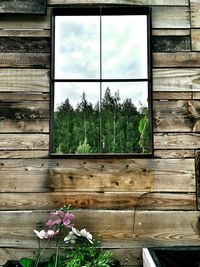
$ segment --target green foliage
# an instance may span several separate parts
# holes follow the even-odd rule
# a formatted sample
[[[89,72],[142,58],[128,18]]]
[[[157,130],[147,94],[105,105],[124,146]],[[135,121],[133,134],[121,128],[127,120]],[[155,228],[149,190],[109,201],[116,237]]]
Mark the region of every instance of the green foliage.
[[[54,129],[53,152],[60,154],[64,153],[69,154],[80,153],[78,154],[91,153],[143,153],[149,150],[149,129],[147,117],[148,115],[148,109],[143,107],[141,109],[137,109],[133,103],[131,98],[127,98],[121,101],[119,91],[116,91],[112,96],[111,89],[107,88],[100,104],[98,101],[94,106],[88,101],[85,93],[83,91],[81,102],[77,104],[76,108],[71,106],[69,99],[66,99],[64,103],[57,107],[57,111],[54,112]]]
[[[84,244],[80,244],[74,248],[72,249],[66,249],[65,252],[64,258],[65,258],[63,266],[64,267],[109,267],[113,266],[114,262],[114,258],[112,253],[110,252],[105,252],[101,249],[96,247],[96,245],[89,245],[85,243]]]
[[[34,262],[33,259],[27,258],[21,258],[20,260],[20,264],[24,267],[33,267],[34,266]]]
[[[90,153],[91,151],[91,147],[87,142],[87,138],[83,141],[85,142],[80,142],[78,147],[75,153],[78,154]]]

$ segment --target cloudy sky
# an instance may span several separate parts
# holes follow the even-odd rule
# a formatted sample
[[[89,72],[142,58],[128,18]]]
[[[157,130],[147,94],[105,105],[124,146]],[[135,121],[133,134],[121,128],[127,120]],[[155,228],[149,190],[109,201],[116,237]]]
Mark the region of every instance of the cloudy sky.
[[[135,79],[139,78],[143,79],[147,78],[147,17],[141,16],[102,16],[102,30],[101,35],[102,41],[101,54],[100,51],[100,20],[99,16],[56,16],[55,25],[55,79]],[[85,91],[88,101],[94,104],[99,100],[100,90],[98,83],[57,83],[55,85],[55,108],[67,98],[69,98],[71,104],[74,106],[81,101],[81,96]],[[135,83],[102,83],[103,96],[108,85],[113,95],[119,89],[122,102],[126,98],[131,98],[137,107],[139,101],[146,105],[147,101],[147,85],[145,82]],[[100,62],[102,62],[102,67],[100,67]]]

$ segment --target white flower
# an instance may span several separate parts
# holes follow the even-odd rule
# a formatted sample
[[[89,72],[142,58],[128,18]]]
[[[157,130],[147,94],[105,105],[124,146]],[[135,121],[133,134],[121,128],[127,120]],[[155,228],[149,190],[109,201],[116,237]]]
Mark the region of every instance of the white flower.
[[[40,231],[40,232],[36,230],[34,230],[34,233],[41,239],[47,238],[46,237],[46,232],[43,230]]]
[[[88,241],[93,244],[92,237],[92,235],[85,229],[81,229],[80,231],[73,227],[72,226],[72,231],[76,236],[81,237],[81,236],[87,238]]]
[[[77,238],[73,231],[70,231],[68,235],[64,238],[64,242],[74,244],[76,243],[76,240]]]

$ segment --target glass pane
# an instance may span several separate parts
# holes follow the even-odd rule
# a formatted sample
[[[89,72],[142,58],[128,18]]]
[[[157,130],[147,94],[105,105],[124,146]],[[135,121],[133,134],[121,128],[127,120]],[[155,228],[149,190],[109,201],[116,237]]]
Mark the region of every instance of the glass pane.
[[[102,124],[102,147],[103,147],[102,151],[105,153],[148,153],[150,150],[150,132],[149,123],[148,94],[148,83],[144,82],[138,83],[134,82],[126,83],[114,83],[103,83],[102,88],[102,100],[101,104]]]
[[[147,78],[147,16],[143,15],[131,16],[103,16],[102,19],[102,79],[126,79]]]
[[[73,79],[77,78],[84,79],[92,79],[99,78],[100,68],[100,53],[99,55],[100,47],[100,18],[97,16],[56,16],[55,19],[55,76],[56,79]]]
[[[100,89],[99,88],[99,83],[81,83],[55,83],[54,94],[54,127],[53,131],[54,141],[54,145],[53,152],[61,154],[69,154],[100,153],[100,132],[99,107],[100,103],[99,96]]]

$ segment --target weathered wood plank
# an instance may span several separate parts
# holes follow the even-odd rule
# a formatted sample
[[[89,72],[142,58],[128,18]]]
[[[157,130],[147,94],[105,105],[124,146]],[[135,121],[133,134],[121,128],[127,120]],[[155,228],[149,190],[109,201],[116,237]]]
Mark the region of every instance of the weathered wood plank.
[[[198,52],[188,52],[166,53],[162,53],[156,52],[158,53],[153,53],[153,66],[156,67],[172,67],[170,68],[177,67],[181,67],[179,68],[186,67],[191,67],[195,68],[200,67],[200,53]]]
[[[197,207],[199,211],[200,207],[200,153],[199,149],[196,153],[195,158],[195,173],[196,185],[197,203]]]
[[[199,28],[200,26],[199,15],[200,17],[200,2],[197,0],[190,0],[191,12],[191,26],[194,28]]]
[[[29,158],[33,159],[44,158],[48,158],[49,154],[49,150],[25,150],[19,151],[13,150],[8,150],[4,151],[0,151],[0,159],[21,159],[21,158],[25,159],[29,159]]]
[[[170,91],[177,92],[183,92],[200,91],[200,69],[194,68],[181,68],[177,69],[171,68],[167,69],[166,68],[162,69],[154,69],[153,72],[153,91],[162,91],[166,92],[167,91],[172,92]],[[159,53],[158,57],[158,59],[160,63],[158,63],[164,65],[170,65],[167,61],[168,61],[167,57],[169,56],[173,62],[173,56],[172,58],[173,53],[168,55],[164,53],[164,57]],[[161,63],[161,59],[161,58],[166,59],[166,64],[165,63],[165,61]],[[173,63],[171,63],[175,65],[177,64]],[[156,62],[156,57],[155,60]]]
[[[152,48],[153,52],[166,52],[171,51],[169,52],[174,52],[179,51],[177,52],[184,51],[190,51],[190,36],[153,36],[152,41]]]
[[[0,134],[0,150],[22,150],[26,149],[30,150],[47,149],[48,149],[49,139],[49,135],[47,134],[12,134],[6,133],[8,134]]]
[[[78,210],[74,212],[76,217],[74,222],[78,228],[85,228],[100,239],[105,247],[119,248],[131,248],[145,246],[161,246],[184,245],[199,244],[199,238],[192,227],[196,225],[199,212],[195,211],[136,211],[119,211],[113,210],[109,211],[103,210],[88,210],[86,211]],[[12,212],[0,211],[0,217],[5,219],[1,221],[0,234],[0,239],[1,247],[33,248],[37,246],[37,238],[35,238],[33,231],[35,224],[38,220],[46,221],[47,217],[47,213],[43,211],[39,212],[26,211],[22,212]]]
[[[1,30],[0,28],[0,36],[3,37],[42,37],[47,38],[45,37],[50,37],[50,30],[36,29],[37,30],[32,29],[16,30],[18,29],[13,30],[11,29],[9,30],[5,29]]]
[[[182,28],[190,28],[190,22],[189,7],[163,6],[158,6],[160,7],[154,6],[152,9],[152,26],[154,29],[157,28],[177,28],[175,29]]]
[[[50,51],[50,38],[44,37],[0,37],[0,53],[49,53]]]
[[[200,92],[192,92],[193,99],[197,99],[200,100]]]
[[[190,30],[188,29],[153,29],[152,32],[152,36],[175,36],[173,37],[178,36],[190,36]],[[1,37],[1,33],[0,31],[0,35]]]
[[[0,53],[0,68],[10,67],[11,68],[49,68],[50,66],[50,57],[49,53]]]
[[[49,70],[43,69],[0,69],[1,91],[1,99],[4,97],[3,92],[13,92],[16,94],[12,94],[17,98],[14,99],[19,99],[23,100],[24,99],[24,95],[30,95],[30,96],[34,94],[49,93],[50,89],[49,88]],[[12,61],[12,54],[9,54],[10,60]],[[17,60],[14,53],[14,59],[13,60]],[[25,54],[22,54],[19,58],[18,60],[20,60],[20,58]]]
[[[177,150],[179,149],[173,150],[159,150],[155,149],[154,152],[154,156],[156,157],[165,158],[169,158],[167,159],[172,158],[194,158],[195,156],[195,151],[193,150]]]
[[[112,193],[102,193],[80,192],[74,193],[69,191],[67,195],[64,193],[60,192],[56,193],[0,193],[0,210],[27,210],[32,209],[36,210],[45,209],[50,209],[61,208],[59,206],[70,205],[74,208],[89,209],[114,209],[118,210],[129,209],[133,210],[135,209],[162,210],[196,210],[196,194],[194,193],[187,194],[179,193],[174,193],[134,192],[130,192],[120,193],[116,192]]]
[[[45,88],[41,87],[37,89],[42,91],[40,92],[35,90],[34,91],[28,90],[28,86],[26,92],[24,88],[24,91],[16,91],[12,88],[11,92],[2,92],[1,90],[0,99],[2,101],[39,101],[50,101],[50,94],[47,92],[42,92],[44,89]],[[1,76],[1,69],[0,71],[0,78]],[[48,90],[49,90],[48,86],[47,89]],[[41,79],[40,82],[42,79],[41,77]],[[29,81],[30,83],[30,78]]]
[[[168,133],[170,134],[162,133],[158,133],[154,134],[154,148],[157,149],[175,149],[173,150],[180,149],[198,149],[200,148],[200,144],[199,139],[200,141],[200,137],[199,133],[175,133]]]
[[[45,14],[46,12],[46,0],[17,0],[13,1],[5,0],[1,0],[0,7],[0,13],[7,14],[13,13],[16,14]]]
[[[0,120],[0,133],[14,133],[12,132],[19,133],[49,133],[49,120],[47,119],[37,119],[39,118],[23,119],[23,117],[20,121],[20,119],[15,120],[12,119]]]
[[[108,160],[110,161],[102,160],[78,160],[36,159],[33,160],[29,159],[1,159],[0,164],[0,169],[1,183],[0,192],[76,192],[162,192],[195,192],[194,165],[194,159],[158,159]]]
[[[6,119],[17,120],[19,121],[35,119],[40,118],[40,119],[49,118],[49,101],[27,101],[13,100],[11,101],[0,101],[0,116],[1,120]]]
[[[121,0],[116,0],[110,1],[112,0],[107,1],[103,0],[99,2],[106,3],[124,4],[143,5],[156,5],[181,6],[188,6],[188,0],[133,0],[129,1]],[[46,0],[48,1],[48,5],[59,5],[64,4],[77,3],[77,0]],[[86,1],[84,0],[83,3],[97,3],[93,0],[88,0]],[[78,2],[80,2],[82,2],[79,0]]]
[[[192,51],[200,51],[200,29],[191,29],[191,37]]]
[[[161,91],[154,91],[153,94],[153,100],[176,100],[174,99],[181,100],[188,100],[192,99],[192,92],[177,92],[170,91],[172,92],[163,91],[165,92]]]
[[[0,29],[11,30],[45,30],[43,29],[48,30],[50,29],[50,19],[51,9],[48,9],[46,15],[37,15],[37,16],[29,14],[23,14],[23,16],[15,15],[14,14],[11,16],[6,15],[6,14],[1,16],[0,25]]]
[[[181,100],[175,101],[171,100],[169,101],[166,100],[162,101],[155,101],[153,102],[154,114],[154,131],[157,132],[199,132],[200,130],[200,102],[197,100],[185,100],[187,101]]]

